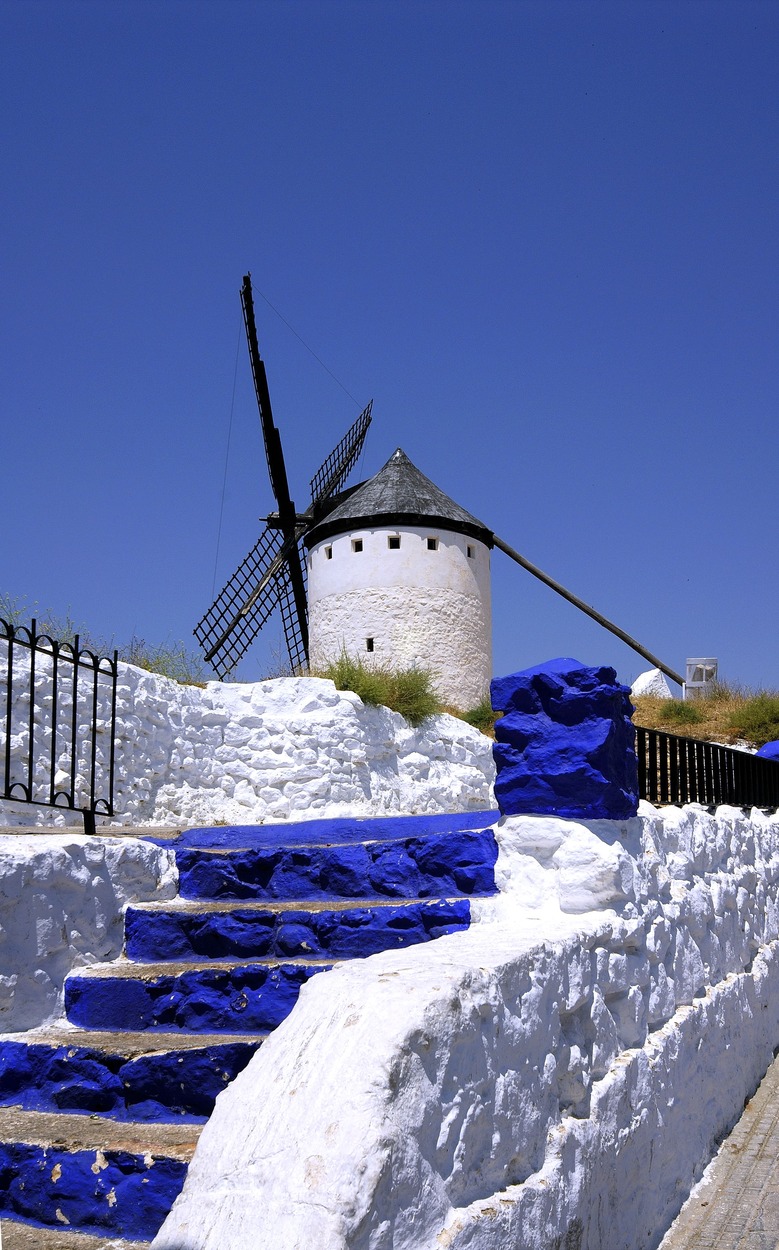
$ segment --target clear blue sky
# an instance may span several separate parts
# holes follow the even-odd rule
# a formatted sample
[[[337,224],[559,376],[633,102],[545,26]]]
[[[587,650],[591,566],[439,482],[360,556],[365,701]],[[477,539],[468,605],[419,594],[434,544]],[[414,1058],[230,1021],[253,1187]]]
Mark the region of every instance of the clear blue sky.
[[[184,641],[211,600],[230,412],[233,416],[216,590],[257,538],[259,517],[272,509],[237,295],[244,271],[356,399],[352,401],[257,294],[258,332],[296,500],[305,507],[308,479],[371,396],[376,404],[360,476],[373,474],[399,444],[428,477],[515,547],[679,669],[688,655],[717,655],[724,678],[779,687],[779,595],[775,562],[779,388],[777,369],[779,4],[766,0],[467,2],[304,0],[281,3],[0,0],[0,60],[2,444],[0,590],[71,616],[105,637]],[[648,665],[497,552],[493,556],[495,673],[502,674],[561,654],[614,665],[626,681]],[[283,645],[279,626],[242,666],[247,680],[263,675]]]

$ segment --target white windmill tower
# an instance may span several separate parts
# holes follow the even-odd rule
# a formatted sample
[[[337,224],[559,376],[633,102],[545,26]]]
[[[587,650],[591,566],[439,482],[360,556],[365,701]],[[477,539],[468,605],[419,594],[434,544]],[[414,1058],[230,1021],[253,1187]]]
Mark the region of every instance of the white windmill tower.
[[[322,667],[341,653],[394,667],[420,666],[431,670],[439,699],[463,710],[477,705],[487,693],[492,672],[490,562],[493,535],[489,528],[453,501],[416,468],[400,448],[374,477],[361,485],[306,533],[310,662],[313,668]]]

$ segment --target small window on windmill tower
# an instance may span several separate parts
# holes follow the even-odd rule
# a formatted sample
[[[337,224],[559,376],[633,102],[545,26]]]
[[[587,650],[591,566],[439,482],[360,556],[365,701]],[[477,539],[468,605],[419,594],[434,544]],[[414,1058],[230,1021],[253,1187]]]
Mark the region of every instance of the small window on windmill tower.
[[[363,548],[363,539],[352,539],[352,551],[356,553],[362,552]]]
[[[400,548],[401,542],[399,535],[388,535],[388,547],[392,550],[396,550]]]
[[[427,537],[427,549],[431,551],[436,551],[438,548],[438,543],[439,541],[437,537]]]
[[[325,556],[328,560],[332,559],[333,551],[332,546],[329,545],[325,547]]]
[[[467,544],[466,549],[467,558],[472,559],[475,557],[475,550],[473,546]]]
[[[374,638],[369,636],[366,640],[366,648],[367,652],[374,652]]]

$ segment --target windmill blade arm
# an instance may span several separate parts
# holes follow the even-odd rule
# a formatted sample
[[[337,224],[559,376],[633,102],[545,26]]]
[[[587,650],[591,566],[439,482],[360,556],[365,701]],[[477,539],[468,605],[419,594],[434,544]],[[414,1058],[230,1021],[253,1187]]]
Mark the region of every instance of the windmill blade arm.
[[[553,590],[623,641],[632,649],[669,677],[680,686],[684,686],[684,679],[645,648],[632,637],[528,560],[498,537],[494,535],[494,545]]]
[[[250,275],[245,275],[241,291],[241,300],[255,391],[260,417],[271,485],[283,518],[293,510],[291,503],[287,476],[279,432],[274,423],[264,363],[260,356],[256,328]]]
[[[339,488],[349,475],[361,452],[370,425],[373,399],[371,400],[344,437],[326,459],[310,482],[312,502],[313,507],[325,500]]]

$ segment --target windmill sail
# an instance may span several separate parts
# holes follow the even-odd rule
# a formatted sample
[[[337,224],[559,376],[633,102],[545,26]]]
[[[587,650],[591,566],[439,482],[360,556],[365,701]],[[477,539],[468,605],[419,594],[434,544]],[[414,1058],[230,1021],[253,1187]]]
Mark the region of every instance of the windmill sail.
[[[230,578],[212,605],[195,628],[194,634],[204,651],[206,661],[211,664],[220,679],[230,675],[278,604],[276,581],[278,574],[278,558],[284,543],[283,533],[266,528],[258,541]]]
[[[289,578],[286,570],[275,580],[287,648],[293,673],[298,673],[308,667],[307,634],[305,643]],[[301,553],[301,566],[305,571],[305,562]]]
[[[193,632],[220,680],[231,674],[273,612],[280,609],[289,658],[294,673],[308,667],[308,634],[305,557],[300,543],[307,530],[328,511],[327,502],[343,483],[359,457],[371,420],[372,400],[311,480],[312,503],[304,514],[297,514],[290,493],[279,431],[274,423],[266,373],[259,351],[254,314],[250,275],[244,276],[241,297],[250,360],[271,486],[278,508],[255,545],[236,570]]]
[[[326,459],[310,482],[312,503],[314,507],[334,494],[346,479],[359,458],[371,421],[372,399],[341,441]]]

